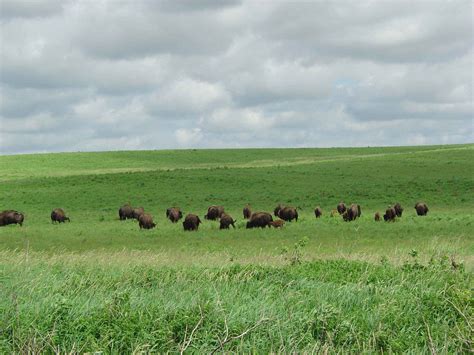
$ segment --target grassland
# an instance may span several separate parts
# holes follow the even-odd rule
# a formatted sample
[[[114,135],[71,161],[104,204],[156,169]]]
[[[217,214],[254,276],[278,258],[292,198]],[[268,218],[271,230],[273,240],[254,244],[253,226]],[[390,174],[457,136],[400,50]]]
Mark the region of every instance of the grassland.
[[[373,352],[400,351],[451,353],[472,350],[472,273],[474,261],[473,213],[474,201],[474,145],[332,149],[271,149],[160,151],[46,154],[0,157],[0,209],[14,208],[26,213],[25,225],[0,228],[0,337],[0,352],[102,351],[116,353],[139,351],[242,351]],[[238,221],[236,230],[220,231],[216,222],[205,222],[198,232],[186,233],[165,219],[165,208],[177,204],[185,211],[203,215],[209,204],[222,204]],[[279,201],[300,207],[300,220],[280,230],[246,230],[240,214],[244,204],[250,203],[255,210],[271,210]],[[118,221],[117,208],[126,202],[142,206],[156,217],[157,229],[141,232],[134,221]],[[362,205],[362,218],[349,224],[328,215],[340,199]],[[395,223],[374,223],[373,214],[398,201],[406,208],[403,217]],[[52,226],[48,214],[55,207],[63,207],[73,222]],[[427,217],[416,217],[413,205],[418,199],[427,202],[431,210]],[[326,214],[316,221],[312,210],[318,204]]]

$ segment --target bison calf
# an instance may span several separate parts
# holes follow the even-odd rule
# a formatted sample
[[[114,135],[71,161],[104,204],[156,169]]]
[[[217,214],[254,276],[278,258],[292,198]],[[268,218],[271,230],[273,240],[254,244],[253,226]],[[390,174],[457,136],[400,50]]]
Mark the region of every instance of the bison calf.
[[[269,222],[269,226],[271,226],[275,228],[282,228],[284,226],[285,222],[282,220],[275,220],[277,221],[273,221]]]
[[[188,214],[183,222],[183,227],[185,231],[197,231],[200,223],[202,223],[198,216],[193,214]]]
[[[51,219],[52,223],[57,223],[55,222],[61,223],[65,223],[66,219],[69,223],[70,222],[70,218],[66,216],[64,210],[60,208],[55,208],[51,213]]]

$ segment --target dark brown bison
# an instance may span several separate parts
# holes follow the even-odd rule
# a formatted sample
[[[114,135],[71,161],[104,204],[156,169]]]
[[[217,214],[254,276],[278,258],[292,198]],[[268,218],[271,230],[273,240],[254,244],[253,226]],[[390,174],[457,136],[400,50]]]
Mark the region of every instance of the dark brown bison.
[[[374,220],[377,222],[381,220],[381,217],[379,212],[376,212],[374,216]]]
[[[219,206],[213,205],[214,206],[209,206],[208,209],[207,214],[203,217],[206,219],[211,220],[215,220],[219,219],[224,212],[224,208],[223,206]]]
[[[342,214],[344,221],[353,221],[357,218],[361,216],[361,210],[360,205],[356,204],[352,204],[349,208],[345,209],[347,210]]]
[[[243,218],[245,219],[249,219],[251,216],[251,210],[250,205],[247,204],[243,209]]]
[[[153,222],[153,218],[150,214],[146,213],[143,213],[139,215],[138,220],[140,229],[151,229],[155,227],[157,225]]]
[[[320,218],[322,215],[322,210],[319,206],[315,208],[314,213],[316,218]]]
[[[281,228],[283,227],[285,222],[282,220],[275,220],[277,221],[273,221],[269,222],[269,226],[271,226],[275,228]]]
[[[140,215],[144,214],[144,208],[142,207],[136,207],[138,208],[133,208],[132,211],[132,216],[133,218],[138,220],[140,216]]]
[[[281,204],[279,204],[275,207],[274,212],[274,216],[279,217],[279,212],[285,207]]]
[[[52,223],[57,223],[55,222],[63,223],[67,220],[69,222],[70,222],[70,218],[66,216],[64,210],[60,208],[55,208],[51,213],[51,219]]]
[[[225,213],[223,213],[220,218],[220,229],[229,229],[229,227],[231,224],[234,229],[236,220],[232,220],[234,219],[229,215]]]
[[[0,226],[5,226],[11,224],[18,224],[22,226],[24,219],[24,215],[21,213],[17,211],[13,210],[7,210],[0,212]]]
[[[127,204],[120,207],[119,212],[119,216],[120,220],[132,219],[133,218],[133,208],[128,204]]]
[[[396,209],[393,207],[388,207],[383,217],[385,222],[394,222],[397,216]]]
[[[173,223],[177,223],[183,216],[182,211],[177,207],[170,207],[172,208],[168,208],[166,212],[166,217]]]
[[[193,214],[188,214],[183,222],[183,227],[185,231],[197,231],[200,223],[202,223],[198,216]]]
[[[345,203],[341,201],[337,206],[337,210],[340,215],[341,215],[345,212],[346,212],[347,209]]]
[[[292,207],[284,207],[279,211],[278,215],[282,220],[290,222],[291,222],[294,218],[297,223],[298,219],[298,213],[296,208]]]
[[[427,203],[419,202],[415,205],[416,212],[418,216],[426,216],[429,210],[427,205],[425,204]]]
[[[254,228],[259,227],[264,228],[271,225],[268,224],[273,221],[273,219],[270,213],[264,212],[256,212],[251,215],[250,220],[246,223],[246,228]]]
[[[401,217],[402,216],[403,210],[402,205],[401,207],[400,203],[396,203],[394,206],[394,208],[396,212],[397,217]]]

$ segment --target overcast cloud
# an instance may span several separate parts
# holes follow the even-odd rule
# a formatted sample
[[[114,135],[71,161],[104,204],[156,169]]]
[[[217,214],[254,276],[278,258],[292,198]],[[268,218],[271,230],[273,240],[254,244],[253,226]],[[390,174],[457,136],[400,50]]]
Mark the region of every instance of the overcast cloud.
[[[473,9],[471,1],[317,1],[313,2],[253,1],[38,1],[0,0],[0,151],[4,154],[33,152],[220,147],[313,147],[436,144],[473,142]]]

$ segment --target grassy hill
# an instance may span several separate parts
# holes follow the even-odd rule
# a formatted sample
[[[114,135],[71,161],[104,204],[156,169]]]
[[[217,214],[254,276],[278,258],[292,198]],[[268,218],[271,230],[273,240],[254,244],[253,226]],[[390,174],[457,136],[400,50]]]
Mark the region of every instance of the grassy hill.
[[[446,352],[465,351],[472,346],[469,335],[472,312],[470,305],[473,267],[474,145],[372,148],[200,150],[75,153],[0,156],[0,209],[18,209],[26,214],[25,226],[0,227],[0,314],[0,351],[99,351],[114,352],[184,350],[207,352],[213,351],[397,351]],[[220,231],[217,222],[205,221],[198,232],[185,233],[180,223],[172,224],[164,218],[166,208],[178,204],[184,211],[203,215],[210,204],[222,204],[238,221],[236,230]],[[300,220],[279,230],[245,230],[241,207],[250,202],[254,210],[272,211],[279,202],[300,207]],[[118,208],[127,201],[153,214],[158,228],[142,232],[135,221],[118,221]],[[340,200],[362,205],[362,217],[351,224],[328,215]],[[373,214],[398,201],[405,209],[403,217],[395,223],[373,222]],[[49,216],[54,207],[64,207],[72,223],[52,226]],[[417,217],[413,205],[420,199],[431,207],[428,217]],[[316,221],[312,211],[317,204],[323,208],[323,217]]]

